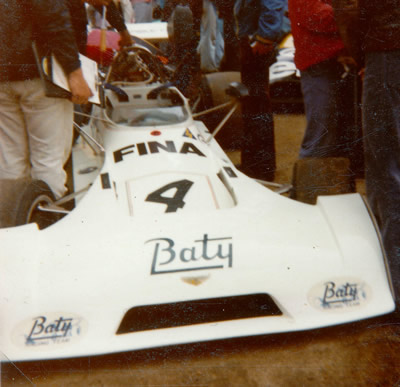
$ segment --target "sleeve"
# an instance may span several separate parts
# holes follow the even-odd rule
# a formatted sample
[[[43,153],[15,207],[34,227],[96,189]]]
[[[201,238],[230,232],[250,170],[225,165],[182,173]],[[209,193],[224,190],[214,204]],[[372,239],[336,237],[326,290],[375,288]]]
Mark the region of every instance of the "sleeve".
[[[35,24],[35,40],[40,46],[50,49],[60,63],[66,74],[68,74],[80,67],[80,63],[78,49],[75,40],[75,35],[71,24],[69,11],[64,0],[34,0],[33,5]]]
[[[363,62],[362,43],[362,38],[365,34],[365,30],[366,22],[364,17],[365,11],[362,1],[358,0],[333,0],[332,4],[334,9],[337,26],[342,39],[348,52],[356,61],[361,67]]]
[[[314,32],[325,33],[333,33],[337,32],[337,27],[332,6],[320,0],[308,0],[306,1],[301,1],[297,2],[296,9],[292,11],[296,12],[296,20],[301,27]]]
[[[264,39],[274,41],[278,40],[281,35],[281,31],[282,27],[286,1],[282,0],[261,0],[261,4],[260,15],[258,25],[258,29],[256,35],[261,41]]]
[[[121,32],[127,29],[123,16],[113,1],[111,1],[109,5],[107,7],[106,18],[110,25],[114,28],[119,32]],[[96,6],[96,10],[101,14],[102,14],[102,7]]]

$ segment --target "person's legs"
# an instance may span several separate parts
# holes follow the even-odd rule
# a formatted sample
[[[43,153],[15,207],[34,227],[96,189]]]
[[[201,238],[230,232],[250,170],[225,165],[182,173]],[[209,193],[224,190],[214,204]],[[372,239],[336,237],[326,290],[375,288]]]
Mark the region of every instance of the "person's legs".
[[[15,89],[18,82],[2,82],[0,85],[0,173],[0,179],[11,179],[28,178],[30,175],[30,166],[28,140],[24,117],[20,105],[18,96]]]
[[[306,70],[301,72],[301,82],[304,100],[307,121],[307,125],[300,151],[300,158],[311,157],[344,157],[349,156],[349,147],[352,141],[354,118],[354,108],[352,86],[349,79],[343,79],[342,75],[344,71],[342,66],[335,60],[329,60],[313,66]]]
[[[367,196],[373,211],[377,218],[381,231],[385,249],[389,260],[398,306],[400,295],[400,50],[395,51],[367,53],[366,58],[366,67],[364,84],[363,103],[364,142],[365,150]]]
[[[66,174],[63,167],[69,156],[72,144],[73,124],[73,105],[69,100],[58,98],[51,98],[45,97],[41,82],[38,80],[25,81],[23,90],[21,90],[21,106],[26,119],[26,123],[29,139],[31,170],[31,178],[45,181],[57,197],[63,196],[67,190],[65,186],[66,178]]]
[[[222,16],[223,18],[223,28],[224,50],[224,54],[223,58],[221,62],[221,71],[240,71],[239,43],[234,27],[235,23],[232,9],[230,8],[227,10],[223,10],[225,11]]]
[[[152,22],[153,18],[152,17],[152,3],[142,2],[144,3],[135,3],[133,8],[134,10],[135,23],[145,23]]]
[[[216,55],[217,21],[217,16],[214,5],[208,0],[203,0],[203,13],[201,27],[201,35],[199,44],[198,51],[200,55],[201,65],[201,70],[207,72],[218,71],[219,67],[219,59]]]
[[[266,56],[258,56],[253,54],[247,41],[241,41],[241,76],[243,84],[249,89],[249,96],[242,99],[242,112],[244,132],[244,137],[242,143],[242,171],[252,177],[272,181],[276,167],[275,155],[274,132],[274,127],[273,118],[268,90],[269,82],[269,66],[272,62],[274,54]]]
[[[340,75],[340,80],[337,84],[336,97],[337,133],[336,141],[338,153],[338,156],[349,158],[351,172],[354,177],[364,177],[364,157],[361,118],[360,88],[361,82],[356,69],[352,69],[343,79]]]

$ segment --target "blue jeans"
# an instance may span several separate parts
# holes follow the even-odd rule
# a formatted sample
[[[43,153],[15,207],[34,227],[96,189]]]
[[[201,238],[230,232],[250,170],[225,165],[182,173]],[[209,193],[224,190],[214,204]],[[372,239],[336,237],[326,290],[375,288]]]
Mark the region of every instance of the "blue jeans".
[[[361,144],[361,139],[357,139],[358,135],[355,117],[356,105],[355,74],[349,73],[343,79],[344,68],[335,58],[316,64],[301,72],[301,83],[304,99],[307,125],[300,151],[300,158],[309,157],[343,157],[352,158],[358,140]]]
[[[365,146],[367,197],[380,227],[386,252],[388,257],[398,304],[400,297],[400,50],[367,53],[363,97],[364,148]]]
[[[249,95],[241,99],[242,114],[244,134],[241,145],[242,151],[241,169],[246,174],[251,177],[257,178],[262,180],[273,181],[276,167],[274,135],[274,125],[269,93],[269,66],[272,64],[275,57],[275,53],[271,53],[266,55],[254,55],[247,39],[240,40],[241,76],[241,81],[248,89]]]

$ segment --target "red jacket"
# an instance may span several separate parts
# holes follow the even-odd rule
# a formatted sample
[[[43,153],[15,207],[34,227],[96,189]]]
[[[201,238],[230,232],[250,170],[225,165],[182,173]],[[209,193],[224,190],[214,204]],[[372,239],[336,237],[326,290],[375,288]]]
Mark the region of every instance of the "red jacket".
[[[331,5],[331,0],[289,0],[289,17],[291,21],[291,25],[295,48],[295,64],[299,70],[304,70],[313,65],[334,57],[344,48],[343,43],[339,36],[332,6]]]

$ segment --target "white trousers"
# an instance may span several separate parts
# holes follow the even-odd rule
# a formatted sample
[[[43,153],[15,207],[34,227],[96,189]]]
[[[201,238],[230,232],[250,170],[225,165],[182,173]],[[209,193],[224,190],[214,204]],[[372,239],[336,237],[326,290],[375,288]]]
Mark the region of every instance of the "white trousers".
[[[201,70],[208,72],[214,72],[219,70],[220,64],[224,54],[223,22],[218,16],[215,4],[209,0],[203,0],[203,12],[201,22],[201,32],[200,41],[197,50],[200,55],[200,60]]]
[[[153,10],[153,6],[151,1],[149,2],[142,2],[134,3],[133,6],[135,23],[148,23],[153,21],[152,14]]]
[[[63,196],[66,192],[66,174],[63,167],[68,158],[71,151],[73,131],[73,105],[68,99],[54,98],[49,98],[45,96],[40,79],[23,81],[7,82],[0,82],[0,179],[10,179],[29,178],[42,180],[47,183],[57,198]]]

